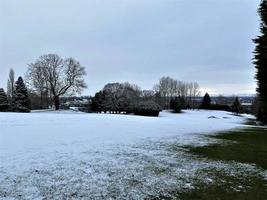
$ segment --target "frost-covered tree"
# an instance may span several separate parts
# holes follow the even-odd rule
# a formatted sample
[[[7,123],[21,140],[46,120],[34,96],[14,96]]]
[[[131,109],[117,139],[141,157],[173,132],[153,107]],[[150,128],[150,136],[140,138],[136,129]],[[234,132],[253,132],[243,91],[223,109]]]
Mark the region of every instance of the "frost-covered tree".
[[[208,93],[207,92],[204,96],[201,104],[201,108],[204,109],[209,109],[211,104],[211,99]]]
[[[0,112],[8,111],[7,110],[9,106],[8,101],[8,100],[7,96],[3,88],[0,88]]]
[[[52,97],[53,102],[56,110],[58,110],[60,105],[60,97],[67,94],[80,93],[86,86],[84,79],[84,75],[86,75],[85,68],[77,61],[73,58],[62,59],[61,57],[55,54],[48,54],[39,57],[33,64],[29,64],[28,73],[30,77],[31,84],[30,85],[35,88],[40,90],[48,90]]]
[[[136,115],[149,116],[153,116],[157,117],[162,109],[161,106],[154,101],[149,100],[147,101],[140,101],[137,106],[134,110],[134,114]]]
[[[96,93],[95,97],[93,98],[92,105],[92,109],[95,111],[109,111],[118,113],[121,112],[132,112],[133,110],[137,105],[141,96],[141,91],[139,87],[135,85],[127,83],[109,83],[104,86],[104,87],[100,92]]]
[[[23,80],[22,77],[19,77],[17,81],[15,83],[15,88],[12,101],[12,110],[16,112],[30,112],[30,101],[28,96],[28,92]]]
[[[256,69],[257,91],[258,92],[259,106],[257,117],[259,121],[261,121],[265,123],[267,123],[267,2],[266,0],[262,0],[259,8],[258,11],[261,19],[261,23],[260,28],[261,35],[254,39],[254,42],[256,45],[254,53],[254,62]]]

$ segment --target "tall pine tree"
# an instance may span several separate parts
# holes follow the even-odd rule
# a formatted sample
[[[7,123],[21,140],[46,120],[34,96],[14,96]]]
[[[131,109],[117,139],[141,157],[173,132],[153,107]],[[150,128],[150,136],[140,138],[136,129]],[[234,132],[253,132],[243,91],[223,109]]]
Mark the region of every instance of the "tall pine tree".
[[[208,93],[206,93],[203,98],[201,105],[201,109],[209,109],[211,104],[211,99]]]
[[[8,111],[7,110],[9,105],[8,103],[8,99],[6,94],[3,88],[0,88],[0,112]]]
[[[13,95],[12,110],[16,112],[30,112],[30,101],[28,96],[28,92],[23,80],[22,77],[19,77],[15,84],[15,89]]]
[[[253,40],[256,45],[254,53],[254,59],[253,63],[255,64],[256,69],[257,91],[259,99],[259,103],[258,116],[257,115],[258,120],[267,123],[267,0],[262,0],[262,1],[258,10],[261,20],[260,29],[261,35],[257,37],[257,38]]]

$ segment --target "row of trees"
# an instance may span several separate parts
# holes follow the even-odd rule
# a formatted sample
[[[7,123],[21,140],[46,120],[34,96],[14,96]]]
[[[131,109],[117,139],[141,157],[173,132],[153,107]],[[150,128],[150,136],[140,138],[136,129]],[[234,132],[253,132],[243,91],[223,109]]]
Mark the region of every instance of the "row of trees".
[[[207,92],[204,96],[200,106],[201,109],[219,110],[231,111],[235,113],[235,114],[239,114],[239,113],[243,112],[243,109],[238,97],[237,96],[231,106],[224,104],[212,104],[212,102],[209,94]]]
[[[23,80],[20,76],[16,82],[14,82],[15,78],[15,75],[13,70],[11,70],[9,76],[8,84],[7,93],[5,93],[4,89],[0,87],[0,110],[1,112],[5,111],[22,112],[30,112],[30,101],[28,96],[28,92]]]
[[[165,109],[170,109],[171,105],[171,100],[176,98],[176,99],[181,101],[181,106],[187,105],[185,106],[189,107],[194,108],[196,107],[196,103],[195,99],[200,95],[200,88],[198,83],[196,82],[186,82],[177,80],[170,77],[162,77],[159,81],[154,87],[154,90],[161,99],[160,99],[158,103]]]
[[[162,108],[158,102],[163,99],[165,104],[169,99],[169,109],[171,109],[177,113],[181,112],[181,109],[185,109],[188,102],[189,97],[177,96],[172,96],[171,99],[158,96],[160,93],[156,91],[141,90],[141,88],[136,85],[128,83],[107,83],[103,89],[96,93],[94,97],[92,98],[91,109],[93,112],[126,113],[131,113],[140,114],[144,115],[157,116]],[[238,98],[236,97],[232,105],[212,103],[211,98],[207,92],[200,103],[199,101],[196,108],[204,109],[217,110],[222,110],[231,111],[237,114],[242,112],[242,107],[240,103]]]

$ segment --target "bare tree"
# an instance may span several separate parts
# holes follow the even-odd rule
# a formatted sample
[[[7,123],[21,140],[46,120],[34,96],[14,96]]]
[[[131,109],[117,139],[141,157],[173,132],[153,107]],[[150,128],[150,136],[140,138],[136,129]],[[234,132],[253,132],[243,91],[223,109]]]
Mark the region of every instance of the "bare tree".
[[[200,95],[200,87],[198,83],[197,82],[193,82],[195,83],[192,83],[192,91],[191,96],[192,94],[191,98],[192,96],[191,107],[194,108],[196,107],[196,97],[199,97]]]
[[[12,101],[15,85],[15,73],[13,69],[11,68],[9,72],[9,77],[7,83],[7,96],[10,103]]]
[[[154,90],[160,94],[160,95],[163,99],[164,104],[163,106],[162,104],[163,108],[169,108],[169,102],[172,95],[173,90],[174,86],[174,84],[173,84],[175,80],[167,76],[168,77],[162,77],[159,81],[159,83],[154,86]]]
[[[178,97],[183,98],[190,107],[194,107],[194,101],[197,96],[199,96],[200,92],[199,91],[199,87],[198,83],[194,82],[189,82],[179,81],[169,77],[162,77],[159,81],[159,83],[154,86],[154,90],[155,90],[157,94],[159,94],[162,99],[163,97],[163,108],[167,109],[170,108],[170,102],[172,98]]]
[[[43,108],[44,104],[44,99],[48,100],[48,85],[46,79],[45,79],[42,66],[40,62],[36,61],[35,63],[31,64],[29,64],[28,70],[26,74],[26,83],[30,88],[32,85],[33,90],[40,98],[40,107]],[[46,106],[48,106],[47,104]]]
[[[82,89],[87,88],[83,78],[86,74],[85,69],[79,62],[72,58],[63,59],[55,54],[48,54],[39,57],[39,58],[36,62],[29,64],[29,66],[27,74],[28,74],[31,86],[35,88],[40,92],[43,92],[44,90],[48,90],[52,96],[52,99],[56,110],[58,110],[60,105],[60,97],[67,94],[80,93]]]

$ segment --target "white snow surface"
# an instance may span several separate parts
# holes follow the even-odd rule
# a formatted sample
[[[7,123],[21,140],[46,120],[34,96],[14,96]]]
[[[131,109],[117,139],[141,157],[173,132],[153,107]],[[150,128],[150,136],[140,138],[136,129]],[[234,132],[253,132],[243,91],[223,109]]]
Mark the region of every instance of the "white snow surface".
[[[0,199],[138,199],[142,199],[148,196],[161,194],[176,187],[186,188],[197,169],[219,164],[214,162],[198,161],[193,157],[182,150],[177,152],[170,150],[172,145],[181,146],[189,144],[199,144],[207,142],[200,135],[207,133],[212,133],[228,129],[232,129],[243,126],[242,123],[248,116],[239,117],[223,111],[203,111],[186,111],[180,114],[175,114],[165,111],[161,112],[159,117],[147,117],[128,115],[104,114],[90,114],[70,111],[21,113],[0,113]]]

